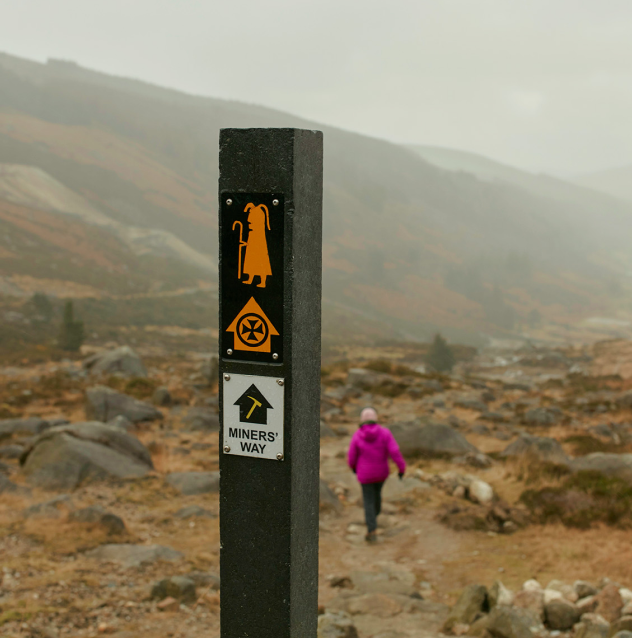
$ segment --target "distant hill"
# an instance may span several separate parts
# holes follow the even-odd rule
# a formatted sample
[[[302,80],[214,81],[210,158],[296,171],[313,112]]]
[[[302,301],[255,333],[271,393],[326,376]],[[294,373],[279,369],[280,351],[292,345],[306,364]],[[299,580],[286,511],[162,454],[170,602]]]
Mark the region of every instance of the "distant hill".
[[[574,182],[583,186],[586,186],[629,202],[632,202],[632,165],[628,165],[623,167],[575,176]]]
[[[292,126],[325,130],[324,264],[324,326],[329,335],[342,341],[357,337],[426,339],[439,329],[453,339],[477,344],[486,335],[511,334],[521,325],[543,321],[566,323],[594,313],[604,314],[626,283],[632,236],[632,205],[550,177],[530,175],[466,153],[467,167],[439,167],[429,153],[317,124],[263,107],[189,95],[131,80],[111,77],[65,62],[35,63],[0,54],[0,295],[41,289],[71,290],[79,285],[83,295],[147,295],[214,285],[217,254],[217,220],[218,134],[221,127]],[[208,322],[215,324],[217,315],[208,313]]]

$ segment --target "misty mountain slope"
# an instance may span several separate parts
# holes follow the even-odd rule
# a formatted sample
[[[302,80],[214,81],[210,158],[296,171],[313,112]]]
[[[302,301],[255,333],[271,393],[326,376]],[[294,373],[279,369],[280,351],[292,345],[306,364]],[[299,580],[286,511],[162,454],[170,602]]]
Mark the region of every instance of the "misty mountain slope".
[[[508,180],[491,181],[436,167],[408,148],[317,124],[266,108],[192,96],[130,80],[114,78],[65,63],[38,64],[2,55],[0,59],[0,163],[34,167],[77,195],[101,214],[125,227],[144,230],[150,238],[155,231],[168,232],[213,262],[217,253],[217,164],[219,128],[226,127],[294,126],[323,129],[325,136],[324,236],[324,295],[329,307],[387,324],[402,334],[424,338],[437,329],[464,338],[508,329],[535,309],[552,320],[566,321],[583,313],[602,311],[610,302],[606,284],[627,270],[628,247],[632,234],[632,207],[582,188],[537,177],[538,189]],[[15,265],[0,259],[0,273],[8,274]],[[166,260],[159,278],[162,286],[171,261]],[[189,269],[183,276],[189,281],[193,272]],[[169,285],[178,286],[175,273]]]
[[[573,181],[577,184],[597,190],[628,202],[632,202],[632,166],[625,166],[623,167],[597,172],[576,176]]]

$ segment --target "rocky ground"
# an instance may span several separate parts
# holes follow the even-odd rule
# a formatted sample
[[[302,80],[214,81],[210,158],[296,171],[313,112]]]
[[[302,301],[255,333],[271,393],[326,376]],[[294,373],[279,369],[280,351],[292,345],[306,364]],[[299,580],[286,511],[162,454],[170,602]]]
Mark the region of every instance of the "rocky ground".
[[[628,532],[632,518],[632,383],[621,355],[629,344],[598,344],[594,347],[557,350],[495,348],[460,363],[450,376],[427,374],[413,347],[395,346],[355,353],[324,367],[321,409],[320,638],[404,638],[444,633],[515,638],[573,632],[582,638],[604,638],[631,627],[632,552]],[[152,637],[219,636],[218,465],[216,370],[210,359],[190,354],[159,356],[120,348],[97,351],[81,360],[0,369],[0,614],[1,636],[85,636]],[[377,544],[366,545],[359,486],[345,464],[345,452],[362,406],[375,405],[383,422],[391,427],[410,465],[403,481],[388,480]]]

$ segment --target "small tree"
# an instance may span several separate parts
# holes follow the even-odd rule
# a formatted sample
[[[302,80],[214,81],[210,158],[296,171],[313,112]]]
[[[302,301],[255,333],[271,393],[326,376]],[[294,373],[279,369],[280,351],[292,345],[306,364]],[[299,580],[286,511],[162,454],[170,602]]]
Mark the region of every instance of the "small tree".
[[[440,333],[436,333],[428,355],[427,360],[428,364],[435,370],[439,372],[450,372],[456,363],[454,353]]]
[[[73,305],[72,301],[67,301],[65,305],[64,312],[63,321],[60,334],[59,345],[63,350],[75,352],[79,350],[84,340],[84,325],[82,321],[75,321]]]

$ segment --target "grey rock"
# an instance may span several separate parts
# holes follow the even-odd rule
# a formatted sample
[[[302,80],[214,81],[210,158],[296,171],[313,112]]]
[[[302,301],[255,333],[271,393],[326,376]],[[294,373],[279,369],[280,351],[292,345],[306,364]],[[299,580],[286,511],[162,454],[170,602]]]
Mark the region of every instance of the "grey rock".
[[[219,432],[219,415],[215,410],[205,407],[191,407],[186,412],[182,419],[186,431]]]
[[[187,578],[191,579],[195,583],[196,587],[210,588],[216,591],[220,591],[220,576],[211,572],[206,572],[194,571],[187,574]]]
[[[320,423],[320,438],[334,438],[337,436],[331,427],[321,420]]]
[[[369,389],[378,384],[380,379],[379,375],[372,371],[362,368],[351,368],[348,372],[347,384],[362,389]]]
[[[127,568],[139,566],[144,563],[154,563],[158,561],[165,561],[174,562],[180,560],[184,555],[180,552],[168,547],[157,545],[111,544],[106,544],[85,553],[86,557],[106,562],[110,562],[119,563]]]
[[[87,422],[52,428],[40,435],[27,449],[21,459],[24,473],[30,483],[45,489],[60,490],[71,489],[88,480],[99,480],[112,477],[119,478],[142,477],[154,468],[148,451],[141,442],[126,433],[101,423]]]
[[[124,521],[118,516],[97,505],[84,508],[74,511],[69,514],[68,520],[74,522],[97,524],[106,530],[111,535],[118,534],[122,534],[127,530]]]
[[[502,457],[528,457],[538,461],[552,463],[560,465],[568,465],[571,461],[555,438],[539,437],[526,434],[521,434],[519,438],[508,446],[502,453]]]
[[[545,606],[544,610],[546,623],[550,629],[554,630],[565,631],[572,629],[575,624],[579,621],[580,617],[579,611],[575,605],[562,598],[548,602]]]
[[[591,613],[586,613],[581,616],[581,622],[575,625],[574,632],[575,638],[608,638],[610,631],[610,624],[602,617],[597,614]]]
[[[320,481],[319,494],[319,506],[322,511],[332,511],[337,513],[341,512],[343,507],[341,502],[333,491],[325,481],[321,479]]]
[[[172,397],[170,392],[167,387],[162,386],[157,388],[154,392],[152,396],[152,401],[155,405],[163,407],[167,407],[172,405]]]
[[[632,638],[632,631],[626,630],[622,630],[615,634],[614,634],[613,638]]]
[[[1,473],[0,478],[0,494],[6,492],[10,493],[13,492],[17,492],[18,486]]]
[[[491,412],[487,411],[482,413],[479,417],[479,419],[488,421],[494,423],[504,423],[509,419],[501,413],[497,412]]]
[[[197,505],[190,505],[180,509],[175,513],[175,517],[182,519],[187,519],[195,517],[210,518],[216,518],[216,515],[212,512],[201,507]]]
[[[502,581],[496,580],[489,590],[488,595],[489,607],[491,609],[498,605],[511,605],[513,602],[513,593],[503,585]]]
[[[166,482],[184,495],[194,495],[219,492],[219,472],[179,472],[166,475]]]
[[[533,408],[527,411],[525,415],[524,420],[527,425],[538,426],[548,426],[553,425],[558,422],[559,416],[557,412],[544,407],[536,407],[538,408]]]
[[[486,413],[488,411],[487,406],[484,402],[478,399],[472,398],[459,398],[455,400],[454,405],[459,408],[482,412],[482,413]]]
[[[171,578],[163,579],[155,583],[152,587],[150,597],[152,599],[162,600],[168,597],[171,597],[185,604],[195,602],[196,598],[196,587],[194,581],[187,577],[181,576],[172,576]]]
[[[134,423],[162,419],[162,413],[152,405],[116,391],[104,386],[94,386],[86,391],[87,400],[86,413],[89,419],[107,422],[118,416],[124,416]]]
[[[24,451],[25,447],[18,445],[8,445],[0,447],[0,458],[7,459],[19,459]]]
[[[23,513],[25,518],[30,518],[34,517],[41,518],[59,518],[62,512],[74,509],[71,496],[67,494],[63,494],[49,500],[35,504],[25,509]]]
[[[617,620],[612,623],[609,634],[611,636],[617,635],[621,633],[631,634],[630,635],[632,638],[632,614],[627,616],[623,616]]]
[[[39,434],[50,427],[50,423],[47,421],[38,417],[29,417],[31,418],[15,419],[8,419],[0,420],[0,440],[4,438],[19,434],[35,435]]]
[[[588,470],[599,472],[606,476],[614,476],[632,483],[632,454],[597,453],[593,453],[582,457],[575,458],[570,465],[571,470],[575,472]]]
[[[416,580],[414,573],[406,570],[388,571],[377,572],[355,571],[350,574],[350,580],[357,591],[368,594],[377,593],[392,595],[399,595],[408,596],[419,595],[414,585]]]
[[[140,358],[135,351],[128,346],[123,346],[118,348],[93,355],[85,360],[82,365],[93,375],[111,374],[116,374],[135,377],[147,377],[147,372]]]
[[[582,599],[590,596],[594,596],[598,593],[598,589],[593,585],[587,581],[578,580],[573,584],[573,588],[578,597],[578,599]]]
[[[425,380],[420,383],[424,389],[434,392],[438,393],[443,392],[444,388],[443,384],[437,380],[433,379],[428,379],[430,380]]]
[[[491,435],[491,431],[490,430],[486,425],[482,424],[476,424],[472,427],[471,431],[472,433],[487,436]]]
[[[128,432],[135,429],[135,424],[126,417],[122,415],[119,415],[114,418],[108,421],[106,425]]]
[[[402,452],[405,456],[453,456],[479,452],[476,447],[467,441],[464,436],[447,425],[438,423],[433,423],[422,426],[415,423],[393,424],[391,430],[399,445]]]
[[[449,632],[458,624],[472,624],[478,617],[489,609],[489,605],[487,588],[481,585],[475,584],[471,584],[465,588],[456,604],[451,610],[443,626],[443,631]]]
[[[542,624],[538,616],[532,611],[528,609],[523,609],[506,606],[495,606],[490,613],[488,619],[487,631],[495,638],[533,638],[534,634],[542,633],[543,629]]]
[[[11,472],[11,468],[7,464],[0,462],[0,474],[8,475]]]
[[[346,613],[329,611],[318,617],[317,634],[317,638],[358,638],[358,632],[351,618]]]

